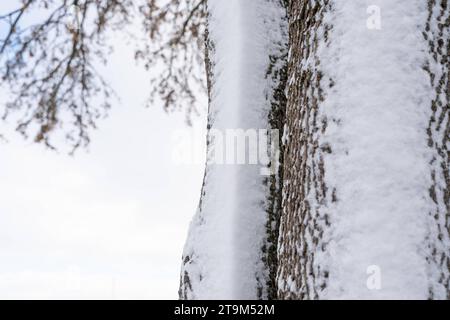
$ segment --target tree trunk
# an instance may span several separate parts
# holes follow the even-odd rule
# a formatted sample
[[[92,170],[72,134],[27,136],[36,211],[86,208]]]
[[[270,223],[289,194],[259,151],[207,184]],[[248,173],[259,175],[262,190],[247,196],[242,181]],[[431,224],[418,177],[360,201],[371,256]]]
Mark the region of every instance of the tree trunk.
[[[209,298],[262,298],[297,299],[392,298],[439,299],[450,298],[450,179],[449,175],[450,113],[450,12],[447,0],[380,0],[362,1],[304,0],[280,1],[276,0],[238,1],[209,0],[207,64],[210,103],[208,123],[208,158],[199,209],[192,223],[183,256],[180,299]],[[237,128],[244,129],[278,128],[283,136],[282,155],[276,175],[261,177],[258,166],[218,165],[211,161],[222,144],[215,133]],[[289,55],[286,59],[285,26],[285,11],[287,7],[289,39]],[[287,84],[287,102],[283,91]]]
[[[281,221],[278,259],[278,298],[283,299],[364,298],[450,298],[450,246],[449,175],[450,11],[447,0],[369,1],[290,0],[289,19],[288,99],[286,118],[282,217]]]
[[[261,175],[261,166],[252,164],[217,163],[217,154],[226,156],[231,150],[223,144],[228,129],[256,130],[272,128],[282,130],[285,102],[284,91],[286,79],[287,33],[286,9],[280,0],[241,1],[237,0],[208,0],[208,22],[206,60],[209,93],[208,132],[207,144],[208,158],[198,212],[193,219],[184,251],[179,294],[181,299],[254,299],[273,298],[276,293],[275,280],[277,267],[276,250],[281,203],[280,186],[282,167],[272,176]],[[245,154],[252,152],[247,144]]]

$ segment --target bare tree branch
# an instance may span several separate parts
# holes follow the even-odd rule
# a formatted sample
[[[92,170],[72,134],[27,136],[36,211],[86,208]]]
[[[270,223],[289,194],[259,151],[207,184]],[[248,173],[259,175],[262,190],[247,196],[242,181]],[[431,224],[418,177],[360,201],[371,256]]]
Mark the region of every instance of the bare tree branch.
[[[152,76],[149,103],[157,99],[161,100],[166,111],[185,110],[188,123],[192,115],[198,112],[197,93],[204,85],[203,64],[203,33],[205,21],[204,0],[22,0],[18,8],[0,15],[0,25],[7,25],[7,32],[0,36],[0,85],[6,86],[13,98],[3,108],[2,120],[13,118],[17,123],[17,131],[27,138],[31,136],[34,141],[53,148],[54,136],[62,133],[74,151],[81,146],[86,146],[90,140],[90,131],[96,128],[97,119],[105,116],[110,107],[113,91],[95,68],[99,62],[105,63],[111,50],[106,35],[113,30],[122,30],[133,21],[140,18],[145,42],[136,50],[135,59],[144,62],[145,69],[152,69]],[[36,23],[24,23],[33,12],[44,18]]]

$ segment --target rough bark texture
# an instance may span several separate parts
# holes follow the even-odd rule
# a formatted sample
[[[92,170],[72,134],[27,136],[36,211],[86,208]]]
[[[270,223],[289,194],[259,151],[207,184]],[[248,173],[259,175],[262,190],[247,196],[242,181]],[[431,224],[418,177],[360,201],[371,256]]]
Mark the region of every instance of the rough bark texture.
[[[437,239],[428,239],[430,251],[428,259],[432,269],[430,277],[429,298],[443,298],[450,299],[450,249],[447,245],[450,241],[450,176],[449,172],[450,162],[450,54],[450,3],[446,0],[428,0],[428,18],[423,35],[429,46],[430,59],[425,66],[425,70],[429,74],[431,86],[433,90],[433,98],[430,105],[432,113],[427,130],[428,138],[428,145],[432,154],[432,160],[431,185],[429,191],[430,196],[435,205],[435,210],[429,213],[432,222],[433,234],[437,234]]]
[[[321,29],[323,15],[328,6],[328,1],[291,1],[289,8],[289,45],[291,49],[288,61],[288,100],[287,105],[284,159],[283,212],[281,221],[278,276],[278,299],[311,299],[318,298],[318,292],[326,286],[328,271],[322,267],[314,264],[315,252],[325,250],[326,244],[321,240],[329,225],[327,212],[322,210],[320,205],[329,200],[331,192],[324,183],[325,174],[322,155],[331,152],[330,147],[318,145],[318,135],[323,134],[327,126],[327,119],[317,119],[317,113],[322,96],[320,62],[316,55],[319,35],[326,37],[327,27]],[[307,65],[305,61],[313,61]]]
[[[277,299],[277,290],[276,277],[278,266],[278,256],[277,258],[279,231],[281,214],[283,170],[284,156],[284,147],[281,140],[283,135],[287,100],[285,92],[287,81],[287,47],[285,52],[279,56],[271,56],[271,64],[266,76],[279,84],[275,89],[271,101],[271,110],[269,114],[269,128],[279,130],[280,146],[278,164],[278,169],[275,174],[270,176],[267,180],[268,188],[269,192],[268,197],[267,212],[268,218],[266,226],[267,238],[267,242],[262,249],[264,254],[263,257],[268,273],[266,281],[267,299]],[[287,2],[284,2],[285,7]]]

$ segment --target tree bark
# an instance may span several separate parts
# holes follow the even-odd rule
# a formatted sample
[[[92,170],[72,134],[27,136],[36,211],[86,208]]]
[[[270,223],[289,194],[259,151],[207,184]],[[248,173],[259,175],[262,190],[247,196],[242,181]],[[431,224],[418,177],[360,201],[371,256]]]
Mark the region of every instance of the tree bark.
[[[319,146],[319,136],[325,132],[328,120],[318,118],[319,103],[324,99],[321,84],[322,73],[319,59],[316,53],[318,47],[319,29],[323,24],[324,13],[329,10],[328,1],[291,1],[289,8],[289,45],[291,52],[288,64],[288,76],[290,80],[288,88],[288,101],[286,117],[286,140],[284,160],[283,212],[280,236],[279,263],[278,276],[279,280],[278,299],[295,299],[318,298],[318,291],[326,285],[328,270],[321,266],[313,263],[317,252],[325,249],[324,234],[329,228],[328,212],[322,208],[313,205],[310,199],[319,204],[329,199],[331,194],[324,182],[324,154],[330,150],[327,146]],[[328,25],[323,27],[323,41],[327,41]],[[302,68],[308,60],[314,61]]]
[[[423,35],[428,45],[428,60],[425,64],[424,70],[429,76],[432,94],[432,99],[429,105],[431,112],[427,129],[428,144],[432,158],[431,162],[432,168],[430,173],[431,185],[429,189],[429,196],[433,202],[433,208],[428,212],[431,223],[431,228],[434,232],[427,239],[429,243],[427,261],[431,266],[431,276],[429,288],[429,298],[443,298],[450,299],[450,249],[448,245],[450,241],[450,175],[449,171],[450,165],[450,3],[446,0],[428,0],[428,14]]]

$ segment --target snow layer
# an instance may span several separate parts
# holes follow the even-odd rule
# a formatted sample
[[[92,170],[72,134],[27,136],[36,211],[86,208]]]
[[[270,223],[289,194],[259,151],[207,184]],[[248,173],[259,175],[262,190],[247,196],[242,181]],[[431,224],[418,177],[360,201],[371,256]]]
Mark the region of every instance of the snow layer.
[[[320,143],[328,143],[333,150],[325,159],[326,182],[329,189],[336,188],[337,201],[328,203],[331,220],[327,252],[316,256],[315,264],[327,266],[330,274],[327,288],[321,293],[320,298],[343,299],[347,298],[368,299],[374,298],[427,299],[429,292],[429,266],[426,260],[428,254],[426,244],[431,231],[428,215],[432,210],[432,201],[429,195],[431,158],[426,136],[433,90],[430,86],[430,78],[422,68],[429,57],[427,45],[422,35],[427,17],[427,1],[419,0],[398,1],[386,0],[352,1],[338,0],[333,2],[333,8],[325,17],[326,23],[333,24],[329,45],[323,45],[318,52],[325,77],[325,100],[321,106],[321,117],[327,117],[329,125]],[[381,30],[369,29],[365,23],[370,16],[366,10],[374,5],[381,9]],[[372,288],[367,287],[367,280],[371,278],[373,269],[380,271],[381,288]]]
[[[195,299],[254,299],[264,296],[266,272],[262,257],[262,247],[265,241],[266,233],[265,225],[267,220],[266,207],[267,188],[263,182],[265,177],[260,174],[260,166],[256,165],[219,164],[209,163],[206,170],[202,196],[198,211],[191,224],[188,239],[184,250],[181,288],[186,294],[181,293],[182,298]],[[228,129],[267,129],[271,93],[276,84],[266,77],[270,61],[269,56],[279,50],[282,18],[284,13],[277,0],[261,0],[257,1],[237,0],[208,0],[209,20],[209,35],[213,48],[211,53],[212,71],[212,86],[209,122],[210,128],[224,133]],[[213,150],[224,147],[215,136],[209,136],[209,159],[213,157]]]

